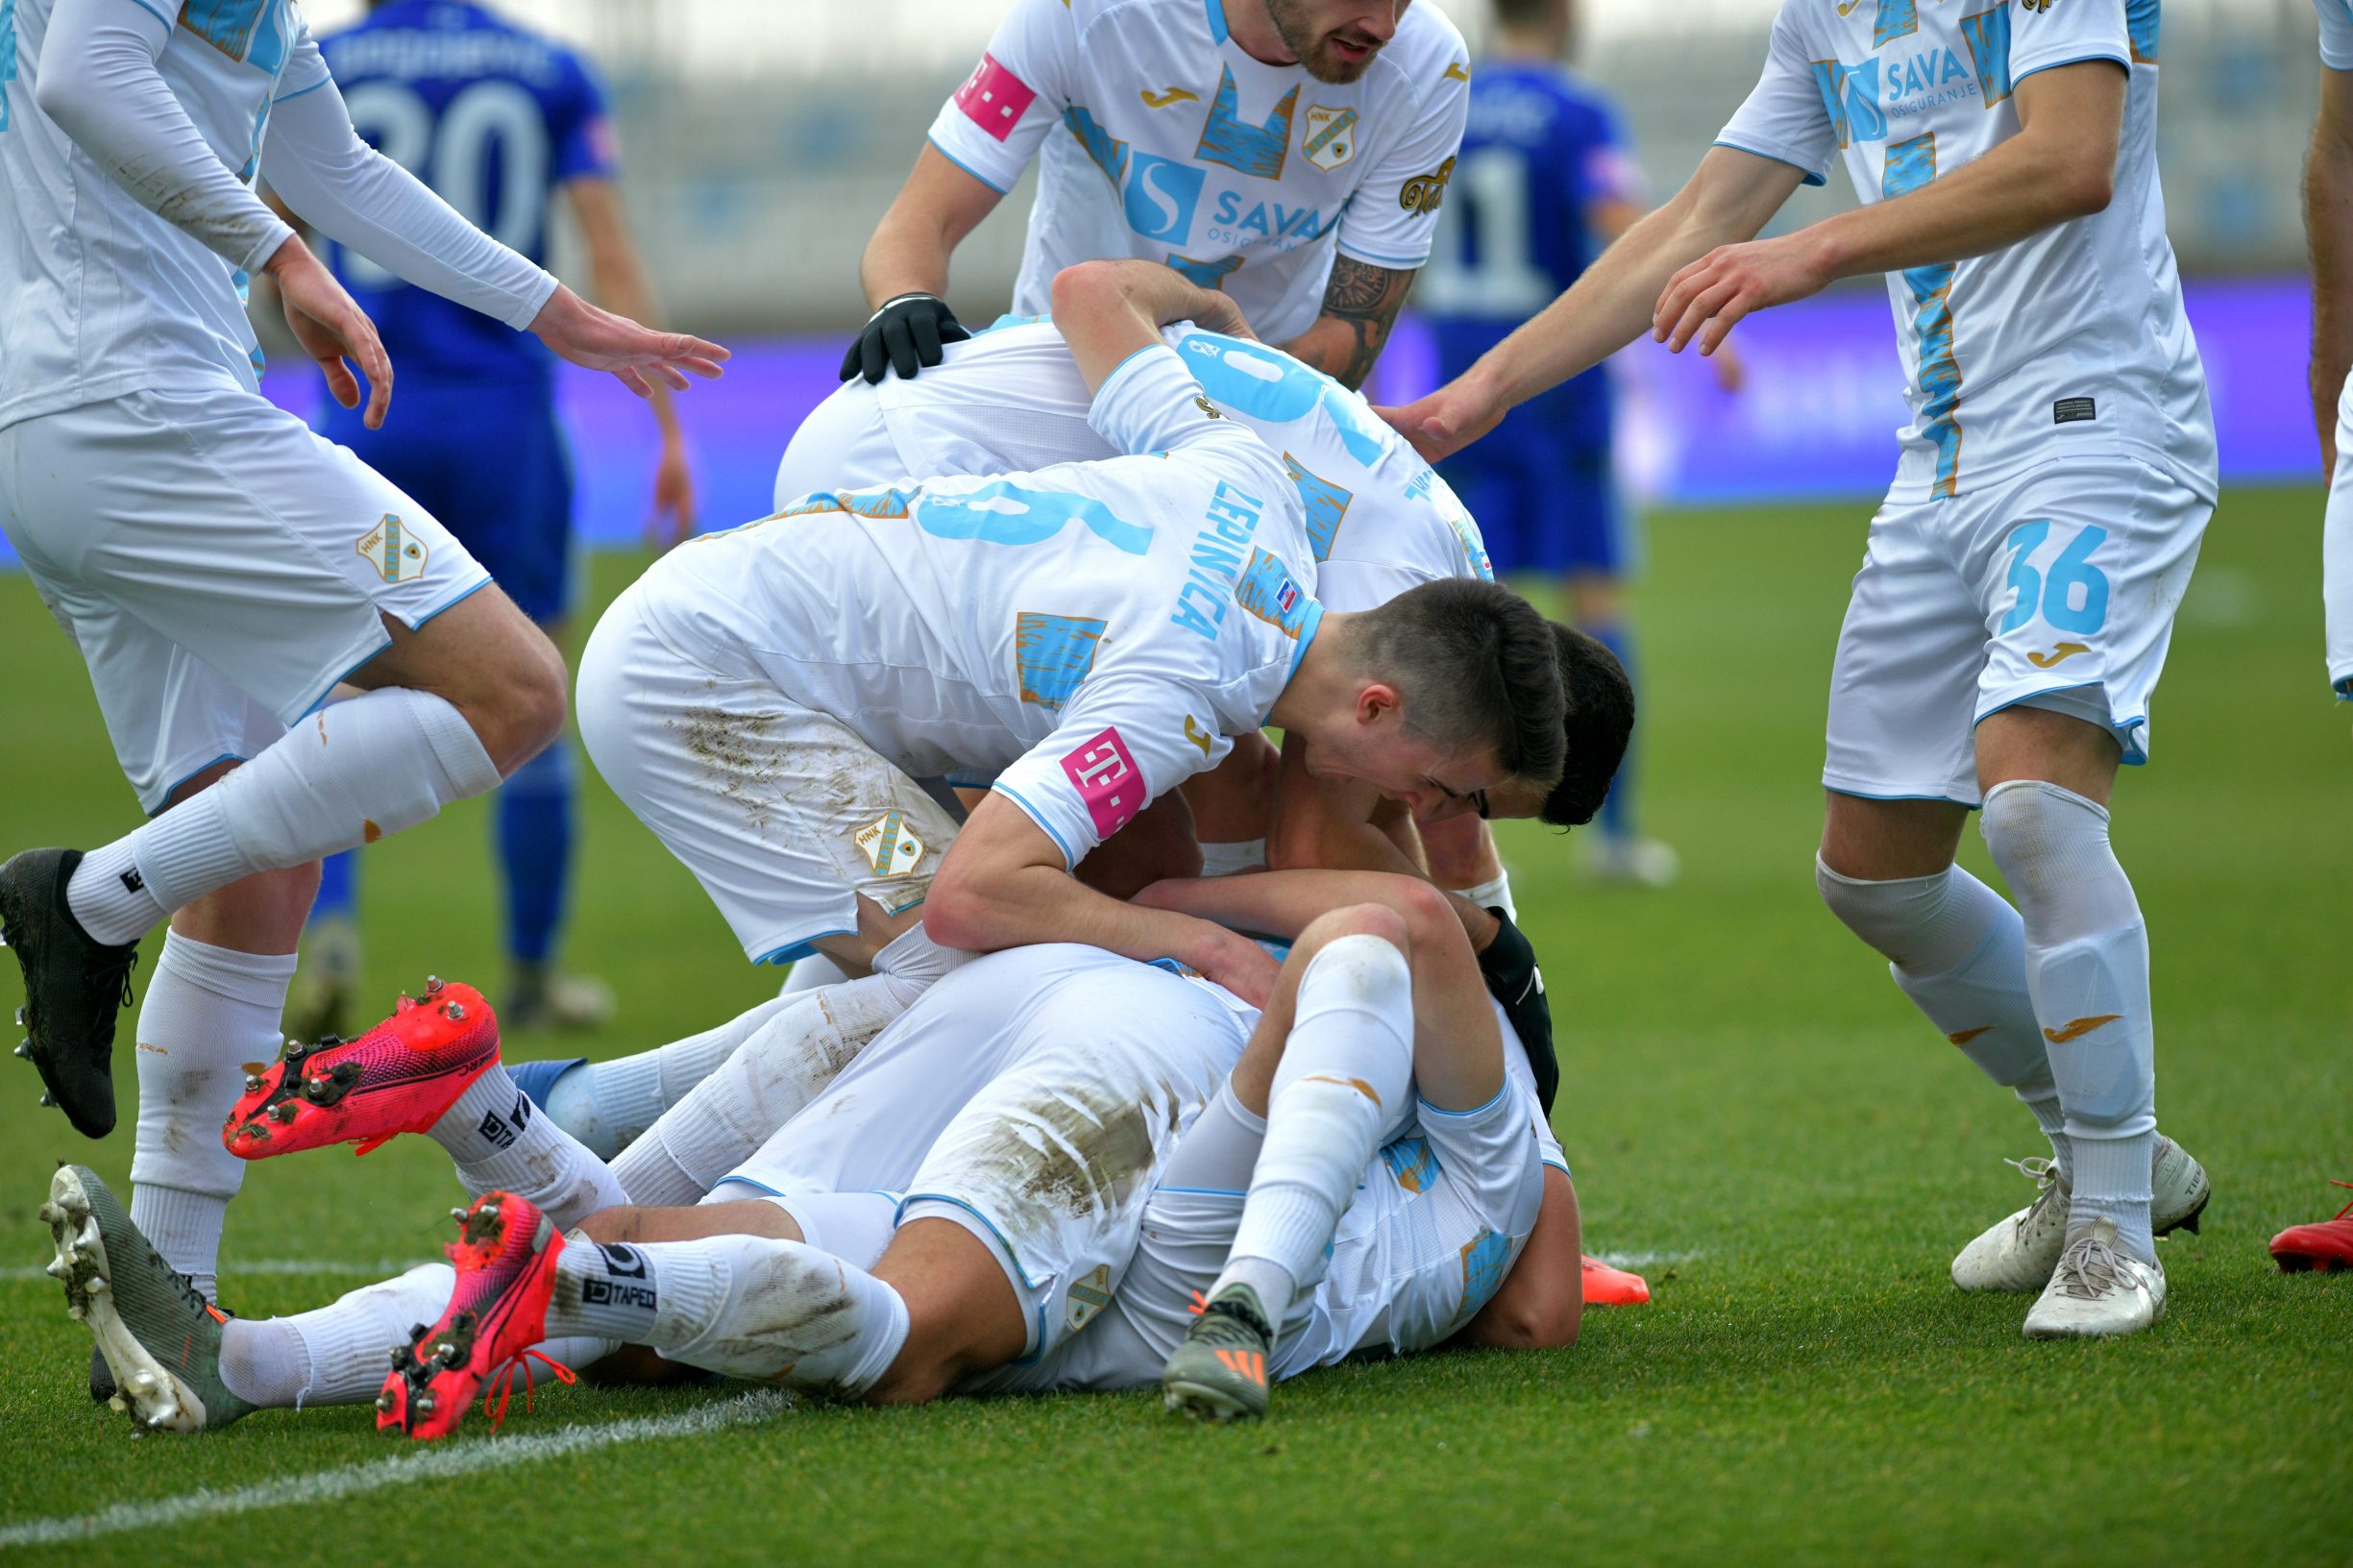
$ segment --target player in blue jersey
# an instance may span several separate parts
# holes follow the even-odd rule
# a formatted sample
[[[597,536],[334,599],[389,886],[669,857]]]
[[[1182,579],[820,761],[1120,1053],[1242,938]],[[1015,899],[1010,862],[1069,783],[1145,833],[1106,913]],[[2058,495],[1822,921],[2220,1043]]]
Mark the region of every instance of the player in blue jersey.
[[[1574,282],[1605,246],[1642,215],[1640,180],[1615,107],[1598,87],[1563,67],[1573,30],[1571,0],[1494,0],[1498,28],[1490,52],[1473,70],[1468,122],[1452,187],[1415,303],[1434,324],[1442,375],[1451,381]],[[1558,580],[1568,619],[1608,646],[1630,672],[1633,667],[1621,590],[1636,552],[1611,462],[1612,408],[1607,371],[1598,366],[1520,405],[1491,437],[1447,459],[1439,469],[1481,523],[1497,575]],[[1612,880],[1663,884],[1677,869],[1672,850],[1634,833],[1630,767],[1624,765],[1597,823],[1595,870]],[[1738,362],[1717,358],[1720,384],[1737,385]]]
[[[592,69],[573,52],[463,0],[375,0],[363,20],[320,41],[360,135],[418,176],[489,234],[544,264],[558,195],[568,202],[584,238],[597,298],[643,321],[654,318],[654,300],[622,209],[603,92]],[[316,426],[439,515],[461,518],[464,541],[524,611],[560,642],[572,597],[572,470],[554,408],[552,357],[539,343],[401,281],[348,247],[329,247],[329,264],[374,317],[401,371],[402,415],[380,430],[366,429],[358,414],[323,398]],[[495,833],[505,884],[505,938],[513,971],[499,1009],[508,1026],[592,1024],[610,1012],[610,995],[600,984],[554,970],[573,847],[574,761],[561,740],[510,778],[499,796]],[[306,992],[290,1021],[303,1039],[339,1030],[357,970],[355,851],[330,859],[312,924]],[[655,545],[674,543],[692,528],[695,488],[674,406],[658,384],[650,404],[662,438],[651,512]]]

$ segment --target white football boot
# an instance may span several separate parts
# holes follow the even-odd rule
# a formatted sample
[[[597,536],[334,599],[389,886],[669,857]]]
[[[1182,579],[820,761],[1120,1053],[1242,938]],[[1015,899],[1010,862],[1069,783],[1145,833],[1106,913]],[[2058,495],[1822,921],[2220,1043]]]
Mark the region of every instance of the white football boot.
[[[2103,1216],[2076,1235],[2064,1249],[2050,1282],[2025,1318],[2022,1331],[2027,1338],[2100,1337],[2136,1333],[2148,1328],[2164,1316],[2167,1286],[2161,1264],[2145,1263],[2117,1248],[2115,1223]]]
[[[2047,1158],[2005,1162],[2038,1182],[2040,1189],[2034,1203],[1988,1228],[1965,1247],[1950,1265],[1955,1286],[1972,1292],[2021,1292],[2043,1289],[2051,1280],[2065,1246],[2071,1189]],[[2160,1237],[2181,1228],[2195,1233],[2212,1193],[2203,1167],[2174,1141],[2161,1134],[2155,1139],[2152,1161],[2151,1232]]]

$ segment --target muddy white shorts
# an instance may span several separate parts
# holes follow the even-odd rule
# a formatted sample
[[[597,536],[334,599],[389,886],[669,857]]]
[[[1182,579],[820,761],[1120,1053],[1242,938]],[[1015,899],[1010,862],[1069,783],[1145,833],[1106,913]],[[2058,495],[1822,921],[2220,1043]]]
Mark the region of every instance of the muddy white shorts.
[[[697,877],[754,963],[786,963],[810,954],[815,938],[854,933],[859,894],[894,915],[920,904],[958,824],[941,801],[838,720],[792,701],[750,661],[723,669],[673,647],[644,614],[648,588],[642,579],[618,598],[596,626],[580,658],[575,707],[581,739],[597,768],[622,800]]]
[[[85,657],[119,761],[145,810],[159,811],[178,785],[217,760],[252,757],[391,642],[383,616],[416,628],[489,582],[486,573],[435,518],[354,455],[257,394],[224,388],[177,392],[148,390],[22,420],[0,429],[0,523],[44,600]]]
[[[2146,761],[2148,708],[2213,503],[2178,479],[2130,457],[2073,459],[2034,469],[1977,494],[1883,508],[1875,517],[1837,646],[1831,683],[1824,785],[1834,792],[1875,798],[1936,798],[1979,805],[1973,747],[1974,725],[1994,713],[2022,703],[2070,714],[2112,730],[2129,765]]]

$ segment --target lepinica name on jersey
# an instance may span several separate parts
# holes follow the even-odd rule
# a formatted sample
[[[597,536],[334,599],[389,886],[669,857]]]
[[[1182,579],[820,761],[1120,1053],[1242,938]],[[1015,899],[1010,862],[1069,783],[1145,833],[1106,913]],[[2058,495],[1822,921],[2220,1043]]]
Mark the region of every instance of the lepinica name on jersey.
[[[1221,479],[1191,547],[1190,563],[1170,622],[1213,642],[1216,638],[1242,570],[1245,551],[1251,550],[1263,503]]]

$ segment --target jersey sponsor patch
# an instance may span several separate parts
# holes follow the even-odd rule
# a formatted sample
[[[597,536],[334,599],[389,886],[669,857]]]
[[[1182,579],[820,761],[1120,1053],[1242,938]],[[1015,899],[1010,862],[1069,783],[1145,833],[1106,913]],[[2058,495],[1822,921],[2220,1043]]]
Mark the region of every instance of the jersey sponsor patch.
[[[1287,636],[1297,640],[1305,625],[1307,608],[1312,602],[1280,559],[1262,550],[1254,550],[1250,563],[1234,588],[1235,600],[1245,611],[1276,627]]]
[[[2053,424],[2059,424],[2092,421],[2096,419],[2096,400],[2090,397],[2071,397],[2055,401],[2053,406]]]
[[[1450,179],[1457,160],[1455,157],[1449,157],[1434,170],[1406,181],[1400,190],[1399,205],[1405,211],[1417,215],[1433,214],[1439,210],[1445,186]]]
[[[383,514],[379,524],[356,541],[355,548],[386,584],[400,584],[422,576],[429,561],[429,547],[406,530],[396,514]]]
[[[1072,749],[1060,760],[1064,772],[1087,807],[1099,839],[1109,839],[1136,816],[1146,802],[1146,788],[1128,747],[1115,726],[1106,728]]]
[[[1353,108],[1335,109],[1327,106],[1311,105],[1305,112],[1302,153],[1314,166],[1327,172],[1336,170],[1350,160],[1357,148],[1358,110]]]
[[[954,96],[955,103],[969,120],[993,138],[1003,143],[1036,98],[1036,91],[985,52],[982,61]]]
[[[853,841],[877,874],[888,877],[911,874],[920,864],[925,852],[925,845],[906,827],[903,812],[892,810],[853,834]]]

